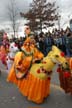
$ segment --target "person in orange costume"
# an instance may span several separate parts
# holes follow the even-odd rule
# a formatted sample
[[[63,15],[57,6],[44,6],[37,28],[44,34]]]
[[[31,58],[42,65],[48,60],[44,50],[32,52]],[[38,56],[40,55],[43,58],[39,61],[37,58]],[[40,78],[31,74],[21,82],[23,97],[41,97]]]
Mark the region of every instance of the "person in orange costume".
[[[41,59],[45,56],[36,48],[35,43],[35,41],[33,37],[28,37],[28,36],[30,32],[28,32],[28,30],[30,31],[28,28],[27,31],[27,37],[21,49],[22,49],[22,51],[17,53],[15,56],[14,63],[10,71],[10,74],[8,76],[7,81],[11,82],[17,85],[19,89],[19,90],[23,95],[28,97],[28,100],[30,100],[36,103],[42,103],[45,97],[46,98],[50,93],[49,89],[50,85],[50,80],[47,78],[43,80],[39,78],[36,77],[29,72],[32,65],[40,60],[43,60]]]
[[[33,64],[38,60],[41,60],[44,56],[35,46],[35,39],[34,41],[33,37],[27,37],[27,38],[24,43],[21,49],[23,50],[19,52],[15,55],[14,63],[10,71],[8,76],[7,81],[11,82],[17,85],[18,86],[20,91],[22,91],[22,85],[26,84],[25,80],[26,82],[29,75],[29,72],[30,68],[32,65]],[[17,70],[18,73],[16,73]],[[30,77],[32,77],[31,75]]]
[[[0,47],[0,59],[3,64],[7,67],[6,58],[9,51],[9,43],[8,38],[6,33],[4,33],[3,38],[2,45]]]

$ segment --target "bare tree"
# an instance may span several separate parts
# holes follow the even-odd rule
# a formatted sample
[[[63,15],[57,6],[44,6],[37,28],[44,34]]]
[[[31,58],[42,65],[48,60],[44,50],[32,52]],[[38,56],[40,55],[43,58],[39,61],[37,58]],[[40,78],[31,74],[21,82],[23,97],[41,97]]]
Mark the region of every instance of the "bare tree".
[[[7,14],[11,22],[14,35],[14,38],[17,30],[15,29],[19,27],[16,26],[18,26],[17,21],[19,15],[19,11],[17,5],[16,0],[10,0],[9,4],[7,6]]]

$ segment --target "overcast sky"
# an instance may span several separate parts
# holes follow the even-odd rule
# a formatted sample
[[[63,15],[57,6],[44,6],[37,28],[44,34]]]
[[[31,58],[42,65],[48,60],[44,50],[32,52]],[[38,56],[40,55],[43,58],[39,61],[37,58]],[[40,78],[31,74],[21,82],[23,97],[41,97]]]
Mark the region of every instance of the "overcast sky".
[[[0,21],[4,21],[6,19],[7,20],[8,19],[7,16],[7,7],[10,3],[11,0],[0,0]],[[26,11],[28,9],[29,5],[29,3],[33,0],[16,0],[14,1],[18,4],[16,4],[20,11]]]
[[[66,23],[64,22],[66,21],[70,20],[68,19],[72,17],[71,16],[70,14],[72,14],[72,0],[56,0],[58,5],[59,5],[60,8],[60,12],[62,16],[62,23]],[[6,11],[7,13],[6,7],[10,1],[11,0],[0,0],[0,22],[7,20],[6,13],[7,15]],[[22,11],[26,11],[28,9],[29,5],[29,3],[33,0],[16,0],[16,2],[21,12]],[[52,1],[54,0],[50,0],[48,1]]]

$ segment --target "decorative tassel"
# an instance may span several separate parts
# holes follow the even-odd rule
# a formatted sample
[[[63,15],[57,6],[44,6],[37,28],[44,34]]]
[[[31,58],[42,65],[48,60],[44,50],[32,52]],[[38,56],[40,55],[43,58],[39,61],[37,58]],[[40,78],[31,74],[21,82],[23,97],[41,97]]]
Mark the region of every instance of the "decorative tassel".
[[[37,73],[40,73],[40,69],[39,70],[38,68]]]
[[[64,57],[65,56],[64,52],[61,52],[61,56]]]
[[[51,80],[51,77],[48,77],[48,80]]]
[[[65,78],[69,78],[71,76],[69,72],[64,72],[64,76]]]
[[[59,66],[57,69],[57,72],[61,72],[61,68]]]

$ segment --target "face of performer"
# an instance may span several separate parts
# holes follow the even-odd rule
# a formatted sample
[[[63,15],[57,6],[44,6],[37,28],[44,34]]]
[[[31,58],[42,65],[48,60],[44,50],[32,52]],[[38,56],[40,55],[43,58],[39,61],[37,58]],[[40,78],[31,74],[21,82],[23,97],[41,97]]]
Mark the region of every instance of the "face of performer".
[[[35,47],[35,42],[34,38],[32,38],[28,37],[26,41],[24,42],[24,46],[27,52],[28,51],[32,51]]]
[[[26,26],[25,30],[25,34],[28,36],[29,35],[31,31],[29,26]]]

